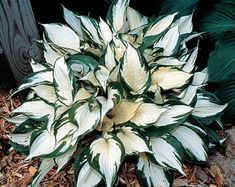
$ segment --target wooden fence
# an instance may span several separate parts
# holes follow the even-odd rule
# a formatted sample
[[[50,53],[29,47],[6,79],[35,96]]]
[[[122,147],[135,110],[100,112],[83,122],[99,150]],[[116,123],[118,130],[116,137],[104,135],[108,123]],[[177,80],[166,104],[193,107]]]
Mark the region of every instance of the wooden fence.
[[[40,39],[31,5],[29,0],[0,0],[0,43],[2,48],[2,52],[4,52],[7,59],[10,65],[12,72],[16,79],[18,83],[27,75],[31,72],[31,68],[29,64],[29,59],[33,58],[36,62],[37,61],[42,59],[42,52],[40,44],[36,41]]]

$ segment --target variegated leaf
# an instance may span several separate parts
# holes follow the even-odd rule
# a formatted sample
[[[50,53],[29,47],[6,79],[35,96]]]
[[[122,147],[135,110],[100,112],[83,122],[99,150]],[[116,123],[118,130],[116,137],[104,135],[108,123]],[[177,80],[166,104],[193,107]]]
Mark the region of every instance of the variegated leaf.
[[[157,84],[165,90],[169,90],[175,88],[179,88],[186,84],[189,79],[189,78],[193,75],[182,71],[178,69],[167,67],[160,67],[160,68],[153,72],[151,77],[152,79],[152,85],[156,85]]]
[[[83,100],[87,99],[91,97],[91,94],[84,88],[80,88],[77,92],[74,98],[74,102]]]
[[[82,187],[84,186],[91,187],[95,186],[101,181],[102,177],[100,173],[99,173],[88,164],[88,162],[86,162],[82,167],[80,171],[78,176],[77,181],[76,187]]]
[[[8,122],[12,123],[17,126],[18,126],[22,123],[29,119],[29,117],[22,114],[18,114],[20,115],[16,115],[12,117],[5,118]]]
[[[176,25],[177,23],[179,29],[179,33],[180,35],[187,34],[191,33],[193,29],[192,19],[193,15],[191,14],[192,15],[183,16],[179,18],[176,22]]]
[[[13,142],[17,144],[25,146],[29,146],[30,142],[30,139],[32,132],[27,132],[29,133],[19,134],[13,134],[13,133],[9,135],[8,136],[9,139]]]
[[[163,96],[161,94],[161,89],[157,84],[155,87],[153,86],[150,87],[149,90],[150,91],[154,93],[154,102],[157,104],[163,104],[164,100]]]
[[[67,164],[76,150],[78,148],[75,146],[72,148],[64,154],[60,156],[55,158],[55,161],[57,165],[57,172],[61,170],[63,167],[64,166]]]
[[[54,150],[50,155],[54,157],[59,157],[70,151],[72,149],[76,147],[77,146],[75,146],[78,140],[77,138],[73,138],[73,136],[71,135],[69,135],[67,136],[58,142],[56,142],[56,145]],[[65,156],[66,158],[66,155]]]
[[[90,146],[88,156],[88,160],[91,165],[92,166],[96,166],[96,168],[95,169],[99,171],[104,177],[106,184],[107,187],[111,187],[114,183],[116,179],[117,173],[124,157],[124,148],[122,144],[118,138],[113,135],[111,135],[105,134],[104,136],[97,139],[92,142]]]
[[[173,105],[175,106],[168,107],[168,110],[162,113],[157,121],[154,125],[158,127],[170,125],[177,124],[181,123],[186,119],[193,109],[193,108],[190,107],[185,105]]]
[[[195,32],[197,33],[193,33],[189,35],[181,41],[181,44],[183,48],[182,48],[183,50],[185,46],[187,49],[186,42],[187,42],[195,38],[200,37],[201,37],[201,36],[204,32],[199,33]],[[199,44],[199,39],[198,42]]]
[[[203,70],[199,72],[195,72],[193,77],[192,84],[193,85],[197,86],[202,85],[204,85],[208,80],[208,68],[207,68],[203,69]]]
[[[170,184],[167,177],[166,176],[163,167],[157,165],[148,160],[147,156],[143,157],[140,156],[140,157],[137,164],[137,170],[140,171],[141,175],[143,176],[142,178],[146,179],[147,183],[149,187],[169,187],[170,185]]]
[[[129,89],[131,89],[132,93],[137,94],[142,94],[148,86],[149,80],[149,73],[144,65],[140,56],[135,48],[128,44],[128,46],[125,54],[124,57],[123,63],[121,67],[121,76],[123,80]]]
[[[30,90],[26,98],[26,100],[29,100],[38,99],[38,97],[35,92],[36,91]]]
[[[55,110],[53,106],[48,104],[42,100],[30,100],[23,103],[23,104],[14,110],[13,109],[12,113],[16,113],[23,114],[33,119],[39,119],[45,117],[46,117],[47,121],[47,127],[48,131],[51,131],[51,127],[53,123],[55,115]]]
[[[161,33],[167,29],[172,23],[174,19],[174,18],[177,13],[173,13],[175,14],[168,15],[164,17],[149,27],[149,28],[145,34],[145,37],[150,36],[157,35]]]
[[[62,115],[71,108],[71,106],[67,106],[62,103],[58,100],[57,101],[55,104],[56,108],[55,106],[55,118],[54,119],[55,121],[59,119],[61,116]]]
[[[75,114],[74,118],[76,121],[78,125],[78,131],[77,129],[73,135],[73,138],[76,138],[94,129],[99,122],[100,120],[100,109],[98,106],[94,107],[91,111],[89,108],[89,104],[87,103],[83,103],[81,106],[80,103],[74,113]]]
[[[110,73],[109,80],[112,82],[120,82],[120,78],[119,74],[120,70],[120,64],[115,67],[113,69]]]
[[[93,71],[90,71],[90,72],[85,75],[85,76],[80,79],[80,80],[87,81],[88,81],[95,86],[101,86],[95,75]]]
[[[111,42],[112,38],[112,32],[108,24],[101,18],[100,17],[99,28],[99,33],[105,45],[107,45]]]
[[[73,103],[74,91],[74,78],[72,72],[71,68],[70,70],[69,68],[65,61],[64,56],[56,61],[54,66],[54,70],[53,75],[54,73],[54,79],[55,89],[57,96],[60,101],[61,102],[67,106],[71,105]]]
[[[130,0],[117,0],[119,1],[115,1],[115,2],[110,8],[109,13],[112,15],[108,15],[111,17],[107,17],[108,20],[113,27],[114,29],[114,31],[118,32],[123,28],[126,17],[126,10],[129,4]]]
[[[208,134],[207,133],[199,127],[190,123],[186,121],[186,122],[183,123],[183,125],[191,129],[196,132],[198,133],[196,134],[200,134],[204,136]]]
[[[203,146],[204,144],[201,138],[192,130],[191,129],[184,126],[180,126],[172,132],[171,133],[183,146],[183,147],[196,157],[198,161],[206,161],[207,154]]]
[[[63,56],[63,54],[57,50],[53,49],[50,44],[49,44],[46,42],[43,43],[44,48],[43,55],[44,53],[44,57],[47,63],[53,65],[54,67],[54,64],[56,61],[57,60]]]
[[[17,93],[25,89],[29,88],[33,86],[44,84],[52,84],[53,82],[53,74],[51,70],[44,70],[39,72],[33,73],[24,78],[23,80],[16,90],[14,90],[14,91],[11,96],[12,96]]]
[[[118,131],[117,136],[121,141],[123,144],[125,149],[125,153],[128,154],[132,154],[146,152],[152,152],[148,147],[146,142],[145,142],[144,138],[139,135],[135,130],[130,127],[123,127]]]
[[[50,69],[46,66],[48,65],[44,63],[44,64],[37,62],[36,62],[32,59],[31,58],[30,64],[33,71],[34,72],[38,72],[46,70]]]
[[[132,30],[142,26],[148,23],[148,21],[147,17],[140,14],[139,12],[132,8],[128,6],[126,10],[127,21],[128,21],[129,26],[130,30]]]
[[[69,136],[73,134],[78,128],[78,127],[69,121],[65,121],[65,122],[62,121],[63,119],[62,117],[61,121],[57,122],[58,123],[60,123],[60,126],[56,131],[55,137],[57,142],[58,142],[67,136]]]
[[[78,35],[81,39],[82,41],[84,38],[82,29],[81,25],[81,22],[78,16],[73,12],[69,10],[63,6],[63,12],[65,21],[69,24],[70,27],[73,28],[73,29]]]
[[[140,127],[146,127],[150,125],[151,125],[156,122],[161,114],[167,110],[166,108],[160,107],[158,105],[151,103],[142,103],[139,107],[135,113],[134,117],[130,120],[131,122]]]
[[[115,55],[115,57],[117,60],[118,61],[122,58],[126,50],[126,47],[122,41],[114,36],[113,35],[113,40]]]
[[[67,26],[62,24],[43,24],[44,27],[48,37],[53,43],[60,47],[61,47],[74,50],[75,51],[80,51],[80,39],[78,35],[71,29]]]
[[[99,126],[97,126],[96,130],[102,131],[104,133],[109,132],[112,128],[114,126],[114,122],[109,118],[107,116],[104,116],[103,120],[102,118],[102,121]]]
[[[27,101],[25,102],[20,106],[11,112],[14,113],[23,113],[23,114],[35,119],[37,119],[41,118],[45,116],[53,116],[54,112],[54,107],[48,104],[41,100],[30,100],[32,101]]]
[[[191,104],[191,103],[195,97],[197,93],[197,90],[202,86],[198,86],[190,85],[178,96],[180,97],[180,101],[181,101],[186,104],[188,105]]]
[[[186,63],[187,62],[182,68],[183,71],[188,73],[192,72],[195,66],[195,64],[198,54],[199,47],[197,44],[197,46],[186,60],[185,58]]]
[[[207,118],[211,116],[215,116],[223,112],[224,110],[227,106],[227,104],[219,104],[215,102],[217,101],[213,101],[213,99],[207,96],[202,95],[204,94],[199,93],[198,95],[197,93],[197,101],[195,106],[192,112],[192,115],[201,118]]]
[[[102,87],[105,92],[106,92],[106,87],[109,76],[109,72],[110,73],[108,69],[104,66],[99,65],[96,71],[95,72],[95,76],[99,82],[99,83]]]
[[[162,55],[165,56],[169,56],[173,54],[175,49],[177,46],[177,45],[179,38],[179,34],[178,27],[177,25],[169,29],[166,33],[159,41],[154,44],[154,48],[163,48],[163,52]]]
[[[57,101],[57,97],[55,93],[55,89],[54,89],[53,85],[38,85],[34,87],[30,87],[34,90],[38,97],[39,97],[49,103],[53,104]]]
[[[128,121],[132,118],[133,118],[137,110],[141,104],[141,102],[133,102],[129,101],[126,99],[122,99],[112,110],[108,115],[111,120],[116,124],[120,124],[124,123]]]
[[[49,154],[55,150],[56,140],[55,141],[55,136],[51,133],[50,133],[46,130],[45,130],[35,139],[30,147],[30,152],[26,159],[27,160],[28,160],[34,157],[43,155],[48,154]]]
[[[83,27],[83,31],[88,35],[89,39],[98,44],[102,45],[102,43],[98,34],[98,33],[97,29],[98,25],[97,21],[93,19],[86,16],[79,16],[80,19]]]
[[[121,94],[119,90],[114,87],[108,87],[107,92],[107,97],[99,96],[98,95],[97,100],[100,104],[101,112],[101,119],[102,121],[105,116],[110,110],[111,109],[119,102],[121,98]]]
[[[164,139],[162,138],[150,138],[150,141],[152,148],[153,153],[156,160],[161,166],[166,167],[170,167],[174,168],[180,172],[182,174],[184,174],[184,170],[183,172],[182,167],[181,159],[182,159],[175,148]]]
[[[74,73],[76,73],[77,77],[81,78],[82,77],[88,73],[88,72],[92,70],[93,71],[98,65],[98,61],[90,55],[80,54],[76,54],[71,56],[68,58],[68,65],[70,66]]]
[[[117,63],[116,63],[114,51],[112,50],[110,45],[108,43],[105,55],[105,65],[110,72],[114,69],[113,68],[117,66]]]
[[[54,159],[42,159],[39,165],[39,167],[36,174],[35,175],[31,184],[31,186],[33,186],[38,187],[40,183],[42,180],[46,175],[55,165]]]

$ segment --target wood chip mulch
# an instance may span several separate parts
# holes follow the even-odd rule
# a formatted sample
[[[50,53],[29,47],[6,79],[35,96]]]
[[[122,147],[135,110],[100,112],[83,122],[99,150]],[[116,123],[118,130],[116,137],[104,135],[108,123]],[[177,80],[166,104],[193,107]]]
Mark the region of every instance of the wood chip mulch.
[[[25,161],[26,156],[19,153],[10,146],[7,134],[14,131],[14,125],[6,122],[5,118],[9,113],[11,111],[20,105],[22,100],[19,96],[9,99],[11,91],[7,90],[3,91],[0,91],[0,187],[27,187],[31,183],[32,179],[38,168],[37,167],[38,162],[36,158],[29,161]],[[56,173],[56,168],[53,168],[46,176],[41,183],[42,187],[73,187],[73,165],[69,163],[60,172]],[[125,163],[121,169],[115,185],[117,187],[141,187],[140,183],[139,183],[135,174],[135,165],[132,163]],[[184,165],[184,169],[186,176],[176,174],[175,178],[174,187],[181,186],[198,186],[199,182],[195,176],[195,173],[197,169],[197,166]]]

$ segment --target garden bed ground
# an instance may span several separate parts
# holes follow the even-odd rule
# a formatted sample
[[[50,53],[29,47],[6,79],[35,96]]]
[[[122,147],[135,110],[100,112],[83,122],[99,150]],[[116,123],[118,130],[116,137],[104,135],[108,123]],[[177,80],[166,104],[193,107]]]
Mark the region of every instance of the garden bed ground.
[[[25,156],[17,152],[10,146],[8,138],[6,134],[11,132],[14,130],[14,126],[6,122],[3,116],[7,116],[10,111],[20,105],[22,99],[18,96],[11,99],[9,97],[11,90],[2,90],[0,93],[0,187],[25,187],[29,185],[32,180],[33,176],[37,170],[37,158],[30,161],[25,161]],[[235,128],[231,125],[227,127],[226,132],[217,132],[223,135],[230,135],[225,144],[225,147],[217,151],[209,157],[207,164],[199,166],[191,165],[184,165],[184,170],[187,176],[182,176],[176,173],[174,184],[175,187],[184,187],[188,186],[193,187],[232,187],[235,183],[235,175],[234,171],[235,165]],[[52,169],[41,183],[43,187],[73,187],[73,166],[69,163],[64,169],[57,173],[55,169]],[[131,163],[125,163],[120,172],[117,182],[115,186],[139,187],[141,186],[135,175],[135,166]]]

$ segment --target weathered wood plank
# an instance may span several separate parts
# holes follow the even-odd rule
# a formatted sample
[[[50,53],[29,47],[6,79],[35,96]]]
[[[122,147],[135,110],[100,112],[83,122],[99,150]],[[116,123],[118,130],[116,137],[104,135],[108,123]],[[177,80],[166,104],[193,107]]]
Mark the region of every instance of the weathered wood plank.
[[[27,75],[31,72],[31,68],[29,64],[29,59],[33,58],[36,62],[43,59],[41,47],[39,43],[37,42],[40,38],[34,16],[33,12],[31,7],[30,0],[0,0],[0,42],[4,53],[10,65],[12,71],[18,83]]]

